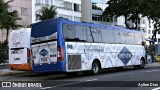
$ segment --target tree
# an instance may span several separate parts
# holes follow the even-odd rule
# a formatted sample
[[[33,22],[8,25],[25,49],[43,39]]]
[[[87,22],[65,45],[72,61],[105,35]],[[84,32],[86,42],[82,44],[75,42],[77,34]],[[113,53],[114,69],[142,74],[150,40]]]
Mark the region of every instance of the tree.
[[[36,14],[36,19],[38,19],[42,21],[53,18],[55,18],[57,14],[56,10],[56,6],[52,5],[51,6],[45,5],[47,6],[42,6],[40,10],[39,14]]]
[[[18,17],[18,14],[16,10],[12,11],[14,12],[8,12],[2,16],[3,20],[2,18],[1,28],[0,26],[1,29],[6,29],[7,30],[6,41],[8,41],[8,37],[9,31],[11,29],[15,30],[13,29],[18,29],[19,27],[23,27],[23,26],[18,24],[17,21],[17,20],[21,20],[22,19]]]
[[[148,17],[148,19],[154,21],[151,23],[154,23],[154,30],[155,30],[152,36],[152,40],[155,40],[156,39],[156,35],[157,31],[160,31],[160,0],[144,0],[142,10],[143,10],[142,13],[143,11],[142,15]]]
[[[9,30],[12,29],[18,29],[18,28],[23,26],[21,24],[20,26],[17,22],[17,20],[21,20],[21,18],[19,18],[18,14],[19,13],[15,10],[11,12],[8,11],[9,6],[8,5],[9,2],[12,2],[10,1],[6,2],[6,3],[2,0],[0,2],[0,12],[1,10],[0,17],[1,17],[0,20],[0,29],[6,29],[7,31],[6,40],[5,41],[5,45],[8,45],[8,38]]]
[[[105,10],[103,13],[103,16],[113,17],[113,16],[117,17],[122,16],[124,16],[125,20],[126,29],[127,28],[132,29],[139,29],[138,26],[138,25],[140,21],[141,15],[140,17],[141,12],[141,8],[140,10],[141,4],[143,0],[110,0],[106,3],[109,5]],[[130,21],[135,24],[135,27],[130,27],[128,23],[128,21]]]
[[[152,40],[156,39],[156,35],[157,31],[160,31],[160,0],[111,0],[106,3],[110,5],[104,10],[106,11],[102,12],[104,13],[102,14],[110,17],[117,16],[115,17],[124,16],[125,18],[125,22],[126,28],[133,29],[138,29],[138,25],[140,21],[140,19],[143,17],[147,17],[149,19],[149,23],[152,20],[154,24],[154,26],[155,32],[153,33]],[[135,22],[135,26],[134,28],[130,28],[127,23],[128,20],[131,20],[134,24]]]

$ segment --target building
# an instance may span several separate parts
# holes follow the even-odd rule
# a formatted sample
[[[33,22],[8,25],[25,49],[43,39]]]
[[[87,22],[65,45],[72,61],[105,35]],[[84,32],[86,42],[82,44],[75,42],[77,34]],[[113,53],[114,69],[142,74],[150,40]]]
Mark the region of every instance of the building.
[[[81,0],[32,0],[32,23],[34,23],[38,21],[37,19],[36,21],[36,13],[39,13],[39,11],[43,5],[54,5],[58,8],[56,10],[57,12],[57,17],[61,17],[66,18],[73,21],[81,21]]]
[[[117,23],[118,22],[120,23],[120,21],[117,21],[119,19],[112,17],[114,18],[102,17],[101,16],[105,9],[108,5],[106,5],[106,4],[108,0],[82,0],[82,21],[84,22],[88,22],[99,23],[103,24],[116,25]]]
[[[32,16],[31,18],[32,14],[32,11],[31,13],[32,9],[31,6],[32,0],[13,0],[13,1],[9,3],[9,11],[17,10],[18,12],[18,14],[21,19],[22,20],[16,21],[19,22],[17,23],[26,27],[32,23],[31,19],[32,21]],[[6,30],[0,30],[0,41],[2,41],[6,40],[6,32],[7,34]],[[6,2],[10,0],[4,0]]]

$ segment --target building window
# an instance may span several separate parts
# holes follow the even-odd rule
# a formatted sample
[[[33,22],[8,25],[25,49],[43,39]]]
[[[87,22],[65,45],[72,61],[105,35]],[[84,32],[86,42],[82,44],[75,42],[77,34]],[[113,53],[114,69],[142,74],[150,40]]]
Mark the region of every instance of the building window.
[[[80,22],[81,20],[81,18],[80,17],[76,17],[75,15],[74,20],[75,21],[76,21]]]
[[[49,5],[49,0],[45,0],[45,4]]]
[[[148,30],[148,34],[152,33],[151,32],[151,30]]]
[[[158,42],[160,42],[160,38],[158,38]]]
[[[76,11],[80,12],[81,10],[81,5],[74,3],[74,11]]]
[[[160,31],[158,31],[158,34],[160,34]]]
[[[142,19],[141,24],[145,24],[145,19]]]
[[[41,5],[42,3],[42,1],[40,0],[36,0],[36,5]]]
[[[21,7],[21,15],[27,16],[28,14],[28,9],[27,8]]]
[[[72,16],[60,14],[59,15],[58,17],[67,18],[65,19],[72,20]]]
[[[64,6],[64,9],[68,10],[72,10],[72,3],[70,2],[65,1],[63,2]]]
[[[97,6],[99,5],[96,5],[96,3],[92,3],[92,9],[97,10],[102,10],[101,5]]]

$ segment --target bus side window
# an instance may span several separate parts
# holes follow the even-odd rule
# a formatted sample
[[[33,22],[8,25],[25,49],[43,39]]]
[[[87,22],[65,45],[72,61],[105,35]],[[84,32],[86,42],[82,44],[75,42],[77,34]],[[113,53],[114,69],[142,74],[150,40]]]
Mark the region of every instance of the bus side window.
[[[63,25],[63,34],[65,39],[75,39],[76,38],[75,31],[75,26],[74,25],[64,24]]]
[[[134,44],[134,34],[130,32],[126,32],[125,38],[126,40],[126,44]]]
[[[134,36],[135,44],[141,44],[142,42],[142,37],[140,33],[134,33]]]
[[[77,25],[75,26],[76,38],[80,40],[78,41],[87,41],[87,36],[86,35],[87,33],[85,28],[86,27]]]
[[[115,43],[120,44],[125,43],[125,39],[124,34],[122,31],[115,31],[117,30],[114,31]]]
[[[109,43],[114,43],[114,37],[113,33],[114,31],[113,30],[101,29],[102,35],[102,42]]]
[[[86,27],[87,33],[87,38],[88,40],[86,41],[91,42],[101,42],[101,29],[99,29],[91,27]]]

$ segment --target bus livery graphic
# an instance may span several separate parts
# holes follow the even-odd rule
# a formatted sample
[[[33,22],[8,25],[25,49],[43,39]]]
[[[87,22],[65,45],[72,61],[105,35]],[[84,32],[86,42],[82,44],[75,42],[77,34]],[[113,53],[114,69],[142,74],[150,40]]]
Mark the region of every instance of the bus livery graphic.
[[[126,65],[132,57],[132,53],[130,53],[128,49],[125,47],[120,51],[119,55],[118,53],[118,58]]]

